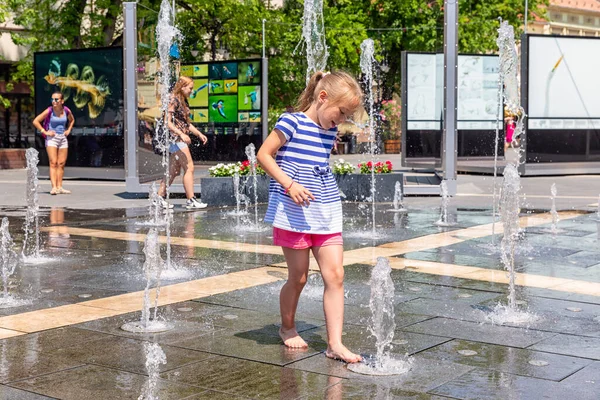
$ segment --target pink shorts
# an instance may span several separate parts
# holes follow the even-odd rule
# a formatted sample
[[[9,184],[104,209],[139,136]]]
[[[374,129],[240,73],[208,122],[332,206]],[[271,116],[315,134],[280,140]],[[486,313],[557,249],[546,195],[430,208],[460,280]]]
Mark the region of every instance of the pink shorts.
[[[506,135],[505,139],[506,143],[510,143],[512,142],[515,129],[515,123],[511,123],[506,125]]]
[[[336,245],[343,245],[342,233],[324,234],[314,234],[288,231],[274,227],[273,230],[273,244],[279,246],[295,249],[305,249],[313,247],[318,247]]]

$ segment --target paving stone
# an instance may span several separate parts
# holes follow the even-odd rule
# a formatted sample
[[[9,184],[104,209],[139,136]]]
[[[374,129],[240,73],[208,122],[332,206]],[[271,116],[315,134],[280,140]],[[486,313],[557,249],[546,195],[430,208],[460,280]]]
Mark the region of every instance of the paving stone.
[[[74,327],[65,327],[8,338],[0,341],[0,346],[4,349],[8,349],[15,352],[24,352],[32,351],[46,353],[56,351],[62,349],[89,343],[98,340],[106,338],[108,335]]]
[[[450,340],[450,338],[407,332],[396,330],[391,344],[391,348],[387,349],[391,355],[396,355],[400,357],[410,354],[411,355],[440,344]],[[377,343],[376,339],[371,333],[367,327],[346,326],[343,331],[342,338],[343,344],[354,352],[365,356],[372,355],[377,353]],[[323,342],[326,342],[326,331],[324,327],[320,327],[313,330],[304,332],[303,337],[307,334],[317,335]]]
[[[0,398],[10,400],[49,400],[53,398],[22,390],[3,385],[0,385]]]
[[[162,374],[160,376],[170,381],[185,383],[208,389],[254,398],[271,399],[293,399],[310,395],[316,393],[323,393],[330,386],[339,383],[340,378],[330,378],[324,375],[283,367],[228,357],[218,357],[202,362],[191,364]]]
[[[584,336],[600,337],[600,323],[593,319],[600,315],[600,305],[585,303],[538,297],[519,297],[527,303],[521,307],[525,310],[538,316],[538,320],[530,323],[529,328],[546,331],[561,333],[566,333]],[[490,307],[495,305],[492,301],[481,303]],[[508,323],[504,326],[519,326],[517,325]]]
[[[545,339],[556,335],[557,334],[517,328],[484,324],[467,321],[461,321],[445,318],[436,318],[409,326],[403,329],[406,331],[460,339],[484,343],[494,344],[522,348],[528,347]]]
[[[76,327],[87,330],[136,339],[160,343],[161,344],[167,344],[187,338],[194,338],[215,333],[224,329],[215,326],[207,315],[215,312],[224,310],[222,306],[204,304],[195,302],[184,302],[173,304],[159,308],[158,314],[159,318],[173,324],[175,328],[168,331],[156,333],[133,333],[120,329],[125,323],[141,320],[141,312],[128,313],[76,325]],[[190,308],[193,310],[184,312],[177,310],[181,308],[187,309]]]
[[[267,327],[266,331],[262,329],[243,331],[226,331],[213,335],[207,335],[202,337],[190,338],[174,342],[170,345],[182,348],[197,350],[220,355],[241,358],[247,360],[263,362],[283,366],[295,361],[323,352],[327,347],[325,342],[321,341],[319,337],[310,334],[302,333],[309,346],[304,349],[291,349],[283,345],[281,338],[277,335],[277,330]]]
[[[308,399],[313,400],[328,399],[332,400],[351,399],[361,400],[366,399],[407,400],[447,400],[448,398],[430,394],[406,391],[401,388],[376,382],[366,382],[355,380],[345,379],[338,384],[328,388],[324,395],[319,395],[309,396]]]
[[[126,372],[93,365],[88,365],[13,383],[11,386],[26,390],[34,391],[41,394],[66,400],[97,399],[110,399],[137,400],[142,393],[147,380],[146,376]],[[176,382],[167,381],[160,379],[157,385],[156,397],[162,400],[181,399],[205,391],[200,388]]]
[[[530,347],[528,349],[543,351],[547,352],[591,359],[600,360],[600,338],[596,338],[579,336],[562,334],[559,334],[541,341]]]
[[[80,366],[84,363],[67,357],[60,356],[56,356],[46,353],[42,353],[26,347],[21,346],[17,347],[10,347],[5,340],[0,343],[0,383],[8,383],[28,378],[47,374],[62,370],[66,370]]]
[[[591,392],[582,387],[540,379],[519,376],[497,371],[483,370],[473,370],[452,381],[438,387],[431,391],[432,393],[459,399],[471,400],[496,399],[526,399],[530,398],[549,399],[560,399],[571,398],[580,400],[597,399],[597,393]]]
[[[512,374],[550,380],[559,381],[590,364],[592,360],[563,356],[524,349],[471,342],[460,340],[453,340],[419,353],[420,356],[436,360],[445,360],[484,369],[491,369]],[[477,353],[472,355],[458,352],[466,350]],[[538,361],[543,365],[535,366]]]
[[[588,389],[597,393],[600,388],[600,361],[595,361],[572,375],[568,377],[564,380],[565,383],[574,384]]]
[[[76,345],[56,351],[52,354],[78,361],[82,363],[99,365],[119,370],[140,374],[146,374],[146,356],[144,348],[145,341],[107,335],[107,338],[85,343],[77,346]],[[162,345],[161,347],[166,356],[167,363],[159,366],[161,372],[176,368],[183,365],[215,357],[211,354],[166,345]]]

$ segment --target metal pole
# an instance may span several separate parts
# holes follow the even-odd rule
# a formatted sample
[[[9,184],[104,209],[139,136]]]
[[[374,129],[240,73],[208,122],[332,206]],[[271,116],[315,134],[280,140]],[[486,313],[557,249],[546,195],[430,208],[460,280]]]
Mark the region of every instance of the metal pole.
[[[444,0],[444,121],[442,159],[443,178],[446,182],[449,195],[455,195],[457,191],[456,173],[457,151],[457,83],[458,53],[458,0]]]
[[[527,33],[528,31],[528,0],[525,0],[525,15],[524,28],[524,32]]]
[[[124,20],[124,37],[123,54],[124,64],[123,68],[124,86],[124,118],[126,187],[128,192],[135,191],[139,185],[139,174],[137,162],[138,155],[137,140],[137,73],[136,69],[137,65],[137,23],[136,2],[123,2]]]

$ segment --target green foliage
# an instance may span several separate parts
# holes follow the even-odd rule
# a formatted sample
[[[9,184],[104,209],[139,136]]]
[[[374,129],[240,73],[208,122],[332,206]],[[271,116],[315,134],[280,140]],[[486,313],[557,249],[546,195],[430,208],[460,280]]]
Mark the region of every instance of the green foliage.
[[[178,0],[177,26],[182,32],[181,51],[183,63],[200,59],[192,55],[192,50],[197,50],[200,55],[208,53],[211,59],[216,59],[221,50],[227,50],[231,59],[258,57],[262,54],[262,19],[266,20],[266,42],[269,61],[269,104],[275,115],[269,115],[270,124],[285,108],[293,104],[305,86],[306,66],[305,54],[300,44],[304,1],[300,0],[286,0],[282,9],[267,9],[265,0]],[[374,40],[376,59],[390,68],[387,72],[381,72],[383,98],[391,99],[393,93],[400,93],[401,51],[443,51],[443,0],[325,0],[323,9],[326,40],[329,50],[328,70],[343,69],[356,76],[360,75],[360,43],[369,36]],[[122,36],[122,0],[67,0],[60,2],[52,0],[6,0],[0,4],[0,21],[5,20],[9,14],[14,15],[14,22],[24,27],[26,32],[11,32],[13,41],[30,49],[27,57],[19,63],[11,76],[10,82],[33,82],[32,53],[37,51],[95,47],[120,44]],[[505,19],[520,33],[525,3],[521,0],[460,0],[459,5],[459,48],[460,52],[485,53],[497,51],[495,41],[499,24],[498,17]],[[138,52],[141,57],[155,55],[156,47],[154,34],[161,0],[140,0],[137,7],[139,45]],[[548,0],[529,0],[530,15],[544,16]]]

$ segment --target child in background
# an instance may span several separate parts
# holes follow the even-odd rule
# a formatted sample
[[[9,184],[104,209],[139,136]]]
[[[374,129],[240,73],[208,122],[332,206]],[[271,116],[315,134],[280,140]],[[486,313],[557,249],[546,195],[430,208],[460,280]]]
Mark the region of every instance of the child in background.
[[[266,172],[271,176],[269,200],[265,221],[273,224],[273,244],[282,246],[288,269],[288,279],[280,292],[280,308],[282,323],[279,333],[285,345],[292,348],[304,348],[308,345],[298,334],[295,324],[295,316],[300,294],[306,283],[309,270],[309,254],[311,250],[320,268],[324,284],[323,300],[327,334],[327,357],[351,363],[362,361],[361,356],[353,353],[341,343],[344,311],[342,209],[338,188],[329,166],[329,156],[336,139],[338,125],[348,119],[361,104],[362,94],[359,84],[349,74],[342,72],[325,73],[317,72],[312,77],[298,101],[297,112],[283,114],[258,152],[257,159]]]

